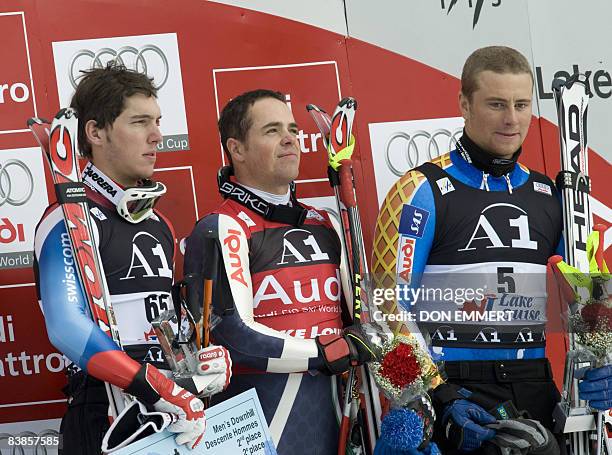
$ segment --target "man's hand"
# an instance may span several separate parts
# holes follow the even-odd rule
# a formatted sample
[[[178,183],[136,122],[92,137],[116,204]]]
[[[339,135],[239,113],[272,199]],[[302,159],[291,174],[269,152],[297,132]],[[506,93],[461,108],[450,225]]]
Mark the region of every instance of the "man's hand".
[[[203,381],[200,394],[206,396],[211,396],[225,390],[229,384],[232,374],[232,361],[229,353],[226,347],[211,345],[200,350],[197,355],[198,359],[198,364],[197,371],[199,380]]]
[[[588,400],[591,407],[600,410],[607,410],[612,408],[612,365],[607,365],[602,367],[590,369],[586,371],[583,381],[579,385],[579,399]]]
[[[377,348],[371,344],[359,326],[353,325],[344,329],[342,336],[334,334],[317,336],[316,341],[319,351],[322,356],[325,363],[325,368],[324,373],[331,375],[341,374],[346,371],[351,367],[361,365],[369,361],[375,361],[377,358]]]
[[[458,399],[449,404],[445,409],[442,418],[442,423],[444,427],[446,439],[458,449],[469,452],[478,449],[484,442],[493,438],[496,434],[494,430],[482,426],[496,422],[495,417],[490,414],[477,404],[462,399]]]
[[[145,403],[151,405],[158,411],[171,413],[177,416],[179,420],[167,427],[170,432],[178,433],[175,442],[179,445],[185,444],[190,449],[194,448],[201,442],[206,426],[204,410],[204,405],[201,400],[166,377],[156,368],[149,364],[144,364],[125,391]]]

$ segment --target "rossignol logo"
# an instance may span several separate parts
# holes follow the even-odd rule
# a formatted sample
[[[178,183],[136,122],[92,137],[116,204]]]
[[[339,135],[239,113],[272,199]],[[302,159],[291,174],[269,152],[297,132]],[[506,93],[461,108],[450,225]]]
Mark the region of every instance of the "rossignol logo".
[[[117,193],[117,190],[110,184],[101,176],[90,168],[85,168],[84,175],[88,177],[92,181],[96,183],[98,187],[114,197]]]
[[[220,186],[219,190],[221,193],[236,199],[246,206],[250,208],[263,216],[266,212],[266,204],[262,201],[250,194],[245,191],[245,190],[226,181]]]
[[[592,69],[584,70],[580,68],[578,64],[573,64],[571,72],[563,70],[559,70],[555,72],[545,70],[540,66],[536,66],[535,71],[537,92],[539,99],[553,99],[553,93],[551,87],[551,81],[555,79],[569,79],[572,75],[581,73],[585,75],[586,89],[586,93],[590,98],[594,96],[605,99],[609,98],[612,94],[612,77],[609,72],[604,69]]]
[[[474,8],[473,25],[473,30],[478,22],[483,8],[485,4],[485,0],[476,0],[475,2],[472,0],[467,1],[469,8]],[[451,12],[454,7],[458,2],[458,0],[451,0],[448,3],[448,9],[446,9],[447,1],[445,0],[441,0],[441,9],[447,11],[447,16]],[[490,6],[495,7],[499,7],[503,0],[493,0],[490,2]]]

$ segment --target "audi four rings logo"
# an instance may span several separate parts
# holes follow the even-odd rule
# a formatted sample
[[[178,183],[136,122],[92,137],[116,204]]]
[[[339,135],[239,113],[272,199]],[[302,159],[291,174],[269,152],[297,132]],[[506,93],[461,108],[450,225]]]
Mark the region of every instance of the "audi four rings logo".
[[[155,45],[149,44],[138,49],[132,46],[124,46],[116,50],[106,47],[100,49],[96,52],[86,49],[79,50],[72,58],[69,69],[69,77],[72,85],[76,90],[79,70],[86,68],[91,69],[104,67],[108,61],[113,60],[118,64],[153,77],[153,75],[149,73],[153,64],[152,58],[156,60],[156,56],[160,59],[163,67],[161,82],[157,82],[156,78],[153,80],[157,89],[161,89],[167,82],[169,75],[169,65],[167,57],[161,49]]]
[[[453,149],[462,133],[462,128],[457,128],[454,132],[444,129],[440,129],[430,132],[423,130],[417,130],[411,134],[404,132],[396,132],[390,135],[385,144],[385,162],[392,173],[399,177],[403,176],[408,170],[416,167],[421,164]],[[393,163],[392,156],[402,156],[400,160],[405,162],[407,166],[403,168],[398,167]],[[398,159],[393,160],[397,163]]]
[[[0,163],[0,206],[6,204],[16,206],[24,205],[32,196],[34,189],[34,179],[32,173],[25,163],[17,159],[8,159],[4,164]],[[14,171],[19,168],[24,172]],[[26,188],[25,192],[22,188]]]

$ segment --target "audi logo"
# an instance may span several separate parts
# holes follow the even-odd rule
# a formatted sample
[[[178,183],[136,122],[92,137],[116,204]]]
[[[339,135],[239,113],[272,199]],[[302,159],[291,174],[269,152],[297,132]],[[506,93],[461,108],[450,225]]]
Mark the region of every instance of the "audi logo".
[[[154,78],[154,82],[157,89],[161,89],[167,82],[169,75],[169,65],[168,60],[163,51],[155,45],[149,44],[138,49],[132,46],[124,46],[116,50],[106,47],[100,49],[96,52],[86,49],[79,50],[72,58],[69,69],[69,78],[72,85],[76,90],[79,70],[105,67],[106,63],[112,60],[119,64]],[[161,72],[162,77],[159,77],[160,82],[157,81],[160,74],[151,74],[152,68],[159,59],[163,68]]]
[[[25,204],[32,196],[34,189],[34,179],[32,173],[25,163],[17,159],[8,159],[4,164],[0,163],[0,206],[7,204],[15,206],[20,206]],[[14,169],[22,169],[17,171]],[[20,187],[27,190],[20,189]]]
[[[399,177],[403,176],[407,171],[419,165],[455,148],[456,144],[462,133],[463,128],[457,128],[454,132],[444,129],[440,129],[430,132],[423,130],[416,131],[411,134],[404,132],[397,132],[392,134],[386,141],[384,154],[387,166],[392,173]],[[406,167],[398,167],[397,163],[402,160],[406,163]],[[399,161],[397,155],[402,157]],[[392,161],[392,156],[397,157]]]
[[[58,431],[51,429],[47,429],[38,434],[31,431],[24,431],[18,434],[0,433],[0,447],[4,448],[8,448],[8,452],[0,451],[0,453],[7,453],[10,455],[23,455],[27,454],[40,455],[47,455],[49,448],[56,452],[60,442],[60,436]]]

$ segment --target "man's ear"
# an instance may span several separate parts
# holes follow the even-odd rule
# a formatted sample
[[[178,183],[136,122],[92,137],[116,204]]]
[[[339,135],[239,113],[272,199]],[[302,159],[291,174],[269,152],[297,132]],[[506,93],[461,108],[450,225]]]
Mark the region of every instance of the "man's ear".
[[[244,162],[245,158],[244,157],[245,150],[242,142],[234,138],[228,138],[226,144],[228,150],[231,157],[232,162],[237,162],[239,163]]]
[[[462,91],[460,91],[458,97],[459,106],[461,113],[462,117],[466,120],[469,116],[470,103],[468,97],[464,95]]]
[[[84,129],[86,136],[91,145],[101,146],[106,137],[106,133],[105,130],[98,127],[96,120],[91,119],[86,122]]]

